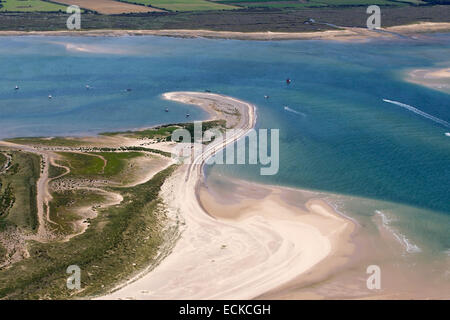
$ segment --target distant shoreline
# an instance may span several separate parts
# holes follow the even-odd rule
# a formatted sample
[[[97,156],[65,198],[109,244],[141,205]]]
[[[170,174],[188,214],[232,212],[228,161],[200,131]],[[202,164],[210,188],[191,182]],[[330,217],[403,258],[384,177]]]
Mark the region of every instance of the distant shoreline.
[[[436,33],[442,32],[443,33],[450,32],[450,23],[444,22],[435,23],[433,22],[423,22],[414,24],[403,25],[385,28],[378,31],[372,31],[365,28],[348,27],[337,30],[332,30],[312,32],[246,32],[224,31],[200,30],[172,29],[164,30],[117,30],[107,29],[72,31],[67,30],[53,31],[0,31],[0,36],[88,36],[92,37],[101,36],[115,37],[122,36],[144,36],[148,35],[173,37],[182,38],[202,38],[223,39],[246,40],[326,40],[349,41],[358,41],[370,39],[394,39],[400,36],[413,36],[421,34]]]

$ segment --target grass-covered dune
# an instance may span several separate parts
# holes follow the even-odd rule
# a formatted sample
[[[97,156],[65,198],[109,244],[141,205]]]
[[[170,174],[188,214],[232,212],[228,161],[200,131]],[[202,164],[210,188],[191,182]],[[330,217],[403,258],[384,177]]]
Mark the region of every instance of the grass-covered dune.
[[[0,270],[0,297],[10,299],[24,298],[29,299],[58,299],[90,296],[104,292],[109,288],[150,264],[157,262],[157,254],[167,239],[177,234],[175,229],[162,231],[165,227],[165,213],[164,208],[158,196],[161,187],[165,180],[173,171],[176,167],[172,166],[155,175],[150,181],[132,188],[111,188],[112,191],[120,192],[125,199],[121,204],[103,210],[99,210],[97,218],[92,220],[89,228],[82,234],[66,242],[46,243],[32,242],[29,246],[30,257],[15,264],[5,270]],[[81,278],[82,290],[78,292],[69,291],[66,287],[66,268],[71,265],[78,265],[82,271]]]
[[[39,156],[34,154],[24,152],[12,151],[8,151],[1,155],[5,159],[7,153],[11,158],[11,162],[8,168],[6,168],[0,174],[0,231],[9,226],[19,227],[31,232],[36,231],[38,224],[37,218],[36,197],[37,192],[36,187],[36,183],[40,176],[41,160]],[[3,166],[0,163],[0,168]]]
[[[105,292],[137,273],[155,266],[169,251],[178,235],[177,223],[172,219],[168,220],[166,209],[159,196],[163,182],[175,171],[176,165],[170,166],[170,153],[137,145],[121,146],[122,137],[100,137],[78,138],[18,138],[8,140],[16,145],[5,144],[0,150],[0,299],[58,299],[88,297]],[[81,290],[73,291],[66,288],[67,275],[66,270],[71,264],[81,267]],[[43,217],[39,216],[38,199],[43,199]],[[160,129],[149,129],[146,133],[154,136],[160,135]],[[43,180],[48,183],[36,182]]]

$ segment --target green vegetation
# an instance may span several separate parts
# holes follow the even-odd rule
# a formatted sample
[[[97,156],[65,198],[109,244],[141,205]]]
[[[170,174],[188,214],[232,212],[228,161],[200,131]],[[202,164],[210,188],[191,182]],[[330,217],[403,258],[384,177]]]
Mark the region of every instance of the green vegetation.
[[[234,6],[203,0],[121,0],[121,1],[136,4],[149,5],[153,7],[173,11],[194,11],[217,10],[230,10],[239,8]]]
[[[50,220],[56,224],[50,224],[51,231],[55,234],[64,236],[72,234],[76,231],[73,223],[80,220],[79,210],[83,208],[90,207],[94,204],[103,203],[106,201],[104,194],[90,190],[77,189],[79,190],[66,190],[52,193],[53,198],[50,204]]]
[[[8,299],[51,299],[70,298],[94,295],[104,292],[119,281],[145,267],[150,263],[155,263],[156,255],[164,241],[165,237],[173,236],[176,230],[161,232],[164,225],[165,217],[164,209],[158,196],[161,187],[166,178],[171,175],[175,167],[173,166],[159,173],[146,183],[132,188],[114,188],[113,191],[121,193],[124,197],[124,201],[119,205],[98,211],[99,216],[91,221],[90,227],[82,234],[66,242],[44,243],[31,243],[29,250],[30,258],[18,262],[7,269],[0,271],[0,297]],[[71,265],[78,265],[82,271],[81,277],[82,291],[78,292],[69,291],[66,287],[66,268]]]
[[[75,177],[112,177],[121,173],[129,160],[142,156],[142,153],[138,152],[100,152],[84,153],[62,152],[57,153],[65,158],[64,164],[66,164],[71,170],[68,176]]]
[[[0,243],[0,264],[5,261],[7,252],[7,251]]]
[[[66,172],[65,168],[60,167],[56,166],[54,166],[50,164],[49,167],[49,174],[48,172],[49,178],[55,178],[65,173]]]
[[[104,176],[111,177],[120,174],[124,169],[129,160],[143,156],[143,154],[139,152],[121,152],[117,153],[105,152],[100,153],[94,153],[101,156],[105,158],[108,163],[104,169]]]
[[[83,14],[82,23],[83,30],[106,29],[150,30],[161,29],[204,29],[220,31],[261,32],[269,31],[276,32],[308,32],[321,31],[334,28],[321,24],[305,24],[304,22],[312,18],[319,22],[334,24],[340,26],[366,27],[367,14],[364,6],[344,6],[342,7],[307,8],[296,9],[286,8],[244,8],[240,10],[208,11],[136,14],[118,15],[102,15],[90,13]],[[430,6],[397,5],[383,7],[383,27],[415,23],[419,21],[436,22],[450,22],[447,6]],[[40,30],[44,31],[61,30],[66,30],[67,13],[0,13],[0,30],[19,30],[23,31]]]
[[[40,0],[0,0],[0,11],[16,12],[58,12],[60,11],[65,12],[67,7],[62,5]]]
[[[191,136],[192,143],[194,140],[194,123],[179,123],[177,124],[171,124],[160,126],[154,128],[143,130],[134,131],[102,133],[102,135],[110,136],[121,135],[126,137],[137,138],[143,138],[154,139],[160,141],[171,141],[171,136],[174,131],[178,129],[184,129],[188,130]],[[206,131],[215,128],[222,130],[226,127],[226,120],[214,120],[212,121],[208,121],[202,122],[202,134]]]
[[[36,230],[38,226],[36,197],[37,193],[37,181],[40,175],[40,157],[33,154],[23,152],[11,151],[12,161],[11,165],[8,170],[0,175],[0,230],[8,225],[21,227],[32,231]]]
[[[250,8],[254,8],[258,7],[263,8],[275,8],[279,9],[288,8],[296,8],[301,9],[301,8],[324,7],[360,6],[376,5],[387,6],[392,6],[405,5],[407,1],[387,0],[307,0],[303,1],[287,0],[220,0],[216,2],[226,4],[230,4],[243,7]]]
[[[156,139],[161,140],[165,140],[170,137],[173,131],[181,127],[177,125],[164,125],[153,128],[144,130],[134,131],[118,132],[102,133],[102,135],[108,136],[123,135],[127,137],[140,138]]]
[[[4,154],[0,153],[0,171],[6,163],[7,162],[7,158]]]
[[[82,176],[91,176],[103,174],[104,170],[105,163],[103,159],[97,156],[85,153],[59,152],[58,154],[62,156],[68,161],[63,164],[67,164],[71,171],[68,175],[77,177]]]

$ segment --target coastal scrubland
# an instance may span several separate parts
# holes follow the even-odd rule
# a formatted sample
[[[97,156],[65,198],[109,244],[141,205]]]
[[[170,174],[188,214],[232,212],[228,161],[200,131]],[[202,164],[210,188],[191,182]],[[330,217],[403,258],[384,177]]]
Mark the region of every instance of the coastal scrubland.
[[[129,146],[117,145],[117,141],[134,142],[142,139],[130,139],[117,134],[112,139],[116,144],[91,143],[104,138],[73,138],[18,138],[2,143],[0,155],[0,297],[8,299],[18,298],[53,299],[87,297],[106,292],[122,281],[145,269],[151,269],[168,253],[178,235],[178,222],[168,219],[165,205],[159,195],[163,183],[172,173],[176,167],[170,159],[170,153],[131,143]],[[82,290],[72,292],[66,288],[66,267],[77,264],[82,270]],[[154,137],[161,133],[161,128],[145,130],[148,136]],[[35,199],[44,198],[42,212]]]
[[[172,124],[159,126],[151,129],[145,130],[132,131],[120,132],[115,132],[103,133],[103,135],[110,136],[117,136],[117,135],[131,138],[144,139],[154,139],[159,142],[162,141],[171,141],[173,132],[178,129],[184,129],[188,131],[191,137],[191,142],[194,142],[194,123],[180,123],[178,124]],[[202,122],[202,136],[205,131],[216,128],[223,131],[226,127],[226,121],[222,119],[220,120],[216,120],[206,121]]]
[[[40,157],[31,153],[8,150],[2,152],[3,164],[0,164],[1,169],[0,172],[0,231],[11,226],[25,229],[30,232],[36,231],[37,225],[36,192],[36,183],[40,175]]]

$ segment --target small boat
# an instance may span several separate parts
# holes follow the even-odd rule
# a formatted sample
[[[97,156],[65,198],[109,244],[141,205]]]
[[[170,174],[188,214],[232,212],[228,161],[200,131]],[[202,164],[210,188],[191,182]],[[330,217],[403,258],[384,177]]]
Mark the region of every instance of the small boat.
[[[92,88],[88,85],[85,86],[87,90],[88,89]]]
[[[211,93],[211,90],[205,90],[206,93]]]
[[[268,95],[264,95],[265,100],[266,99],[269,99],[269,96]]]
[[[131,92],[133,90],[129,88],[126,89],[127,92]]]
[[[15,90],[19,90],[19,86],[17,84],[15,87]]]
[[[169,112],[169,109],[167,108],[165,108],[165,112]]]
[[[52,95],[49,95],[48,98],[51,99],[53,98]]]
[[[190,117],[190,114],[188,112],[186,115],[186,118]]]
[[[289,77],[287,80],[286,78],[286,83],[289,85],[291,83],[291,79]]]

